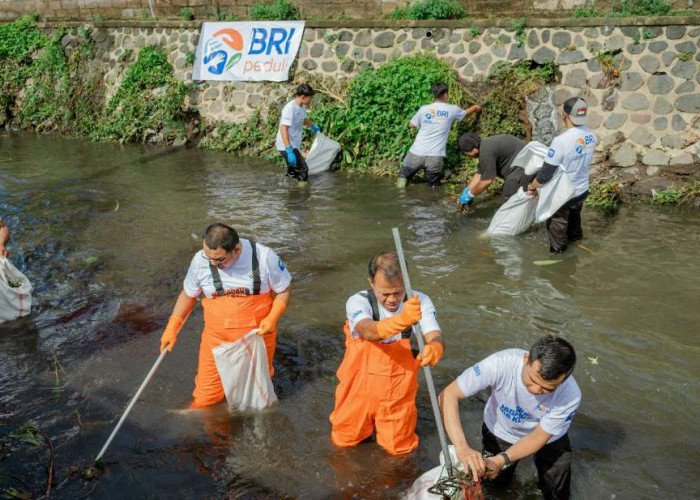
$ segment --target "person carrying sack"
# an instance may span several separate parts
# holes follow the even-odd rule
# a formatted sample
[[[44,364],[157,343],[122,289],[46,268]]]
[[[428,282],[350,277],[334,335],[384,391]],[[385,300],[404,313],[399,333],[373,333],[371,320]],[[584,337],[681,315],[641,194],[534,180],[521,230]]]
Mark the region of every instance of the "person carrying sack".
[[[173,350],[179,332],[194,306],[199,295],[203,293],[204,326],[199,353],[199,361],[192,401],[190,408],[200,408],[220,403],[225,397],[224,388],[214,360],[213,349],[222,344],[238,341],[252,330],[258,328],[265,342],[270,376],[274,373],[273,360],[276,344],[276,325],[288,305],[291,295],[291,276],[284,263],[272,249],[251,240],[240,239],[234,228],[217,222],[205,230],[202,249],[196,253],[192,260],[181,291],[161,340],[161,351],[166,348]]]
[[[337,373],[339,383],[335,392],[335,407],[330,416],[332,427],[331,441],[338,447],[353,447],[371,436],[376,428],[376,442],[391,455],[409,453],[418,447],[419,440],[415,431],[417,420],[416,396],[418,389],[417,374],[420,366],[437,364],[445,351],[434,305],[428,296],[417,292],[412,298],[407,298],[398,258],[396,252],[383,252],[374,257],[369,264],[369,277],[370,289],[356,294],[349,298],[346,305],[347,316],[344,327],[346,352]],[[423,332],[426,345],[423,356],[414,357],[410,344],[411,326],[418,322]]]
[[[527,187],[529,195],[537,195],[537,189],[550,182],[560,167],[573,185],[573,197],[564,203],[546,222],[551,253],[560,254],[566,250],[568,244],[582,239],[581,213],[584,202],[588,195],[589,181],[589,168],[593,160],[597,139],[591,129],[586,126],[588,119],[586,102],[578,97],[573,97],[564,102],[562,117],[567,130],[552,140],[544,165]]]
[[[310,103],[315,92],[308,84],[302,83],[297,88],[292,99],[282,109],[279,127],[276,138],[276,147],[287,164],[287,176],[292,177],[301,183],[307,182],[309,173],[307,164],[300,151],[302,140],[302,133],[304,125],[310,128],[314,134],[320,133],[320,127],[311,121],[307,116],[307,107]]]

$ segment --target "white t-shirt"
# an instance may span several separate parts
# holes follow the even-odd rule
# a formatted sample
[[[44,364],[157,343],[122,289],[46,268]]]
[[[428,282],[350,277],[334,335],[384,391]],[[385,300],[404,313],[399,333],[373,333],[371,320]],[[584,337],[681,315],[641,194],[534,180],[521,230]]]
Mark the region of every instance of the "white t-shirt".
[[[285,265],[275,252],[268,247],[256,242],[261,282],[260,293],[266,293],[271,290],[276,293],[282,293],[291,283],[291,276]],[[249,293],[253,293],[252,254],[252,246],[248,240],[241,239],[242,251],[238,259],[231,265],[224,269],[218,269],[224,290],[236,288],[247,288]],[[195,298],[203,291],[206,297],[211,298],[216,290],[214,285],[209,263],[201,249],[193,257],[184,282],[183,289],[189,297]]]
[[[580,126],[571,128],[553,139],[547,154],[546,163],[559,166],[566,172],[574,187],[574,197],[585,193],[589,186],[589,167],[593,160],[597,139],[592,130],[585,126]]]
[[[466,115],[466,111],[454,105],[440,102],[435,103],[421,107],[411,120],[411,124],[419,128],[418,132],[410,151],[412,154],[420,156],[435,156],[442,157],[446,156],[446,144],[452,124],[454,120],[463,120]]]
[[[306,107],[299,104],[293,99],[286,104],[282,110],[280,121],[280,128],[283,125],[289,126],[288,133],[291,148],[299,149],[301,147],[303,126],[306,115]],[[276,140],[276,147],[278,151],[285,151],[284,143],[282,139],[281,130],[278,129]]]
[[[560,438],[567,432],[573,417],[581,401],[581,392],[573,377],[569,377],[551,394],[533,395],[527,389],[522,380],[523,356],[527,351],[520,349],[507,349],[493,354],[464,371],[457,379],[458,386],[464,395],[468,397],[488,387],[492,390],[484,411],[484,421],[489,430],[498,437],[510,443],[514,443],[535,430],[539,424],[545,432],[553,435],[548,442],[552,442]]]
[[[373,319],[372,312],[372,308],[369,300],[360,293],[357,293],[348,299],[346,306],[346,314],[351,332],[354,337],[360,337],[361,335],[355,331],[356,324],[362,320],[367,319]],[[433,331],[441,331],[437,319],[437,313],[431,300],[427,295],[414,291],[418,295],[421,305],[422,319],[418,322],[424,334]],[[389,317],[399,314],[403,308],[403,302],[395,312],[389,312],[377,301],[377,308],[379,312],[380,320]],[[396,342],[401,339],[401,332],[392,337],[380,341],[385,344]]]

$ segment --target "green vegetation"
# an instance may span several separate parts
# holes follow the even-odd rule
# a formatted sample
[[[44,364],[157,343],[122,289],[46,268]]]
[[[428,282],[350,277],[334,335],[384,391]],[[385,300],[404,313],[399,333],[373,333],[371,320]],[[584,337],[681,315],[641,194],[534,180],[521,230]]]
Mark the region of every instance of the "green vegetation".
[[[655,38],[659,36],[660,35],[652,30],[646,28],[642,30],[642,39],[646,40]]]
[[[615,57],[621,50],[612,50],[608,49],[606,50],[597,52],[595,56],[601,65],[601,70],[611,82],[620,77],[620,69],[615,61]]]
[[[217,20],[222,22],[226,21],[230,22],[237,21],[239,20],[237,16],[233,13],[226,13],[222,11],[218,11],[217,14]]]
[[[664,206],[688,204],[700,196],[700,181],[694,180],[681,187],[673,186],[657,191],[652,191],[652,203],[656,205],[662,205]]]
[[[246,123],[222,123],[217,126],[214,132],[207,135],[200,143],[200,147],[211,150],[244,155],[261,155],[271,160],[280,160],[274,146],[281,110],[281,106],[269,108],[267,119],[263,120],[257,110]]]
[[[196,53],[193,51],[188,51],[186,55],[186,64],[189,66],[193,65],[196,59]]]
[[[191,21],[195,19],[194,13],[192,10],[186,7],[184,7],[180,10],[180,14],[182,18],[186,21]]]
[[[275,21],[276,20],[296,20],[300,18],[300,14],[298,10],[290,0],[276,0],[273,4],[267,4],[257,3],[250,8],[249,15],[250,19],[255,20]]]
[[[416,20],[425,20],[434,19],[438,20],[461,19],[466,18],[466,12],[456,0],[419,0],[405,7],[398,7],[392,12],[391,18],[397,20],[401,19]]]
[[[515,32],[515,37],[517,45],[521,47],[525,44],[526,40],[525,30],[526,18],[521,16],[519,19],[514,22],[510,29]]]
[[[677,54],[676,58],[680,61],[687,62],[687,61],[691,61],[694,55],[692,52],[681,52]]]
[[[472,36],[472,37],[476,37],[480,35],[481,33],[481,32],[477,26],[473,25],[469,28],[469,31]]]
[[[593,208],[605,210],[614,210],[621,202],[621,187],[615,183],[609,183],[605,184],[599,183],[591,183],[589,186],[589,195],[584,203],[587,208]]]
[[[572,17],[577,18],[618,17],[630,17],[645,16],[649,17],[671,15],[677,14],[684,15],[684,11],[672,11],[670,3],[663,0],[621,0],[620,4],[615,4],[611,11],[601,11],[596,9],[592,4],[585,7],[576,7],[573,12]]]
[[[349,84],[345,95],[329,98],[327,94],[320,94],[320,100],[311,113],[315,122],[326,132],[344,145],[343,160],[346,165],[357,169],[382,173],[395,173],[397,163],[404,156],[411,144],[415,133],[407,125],[407,121],[421,106],[432,102],[431,87],[438,82],[448,83],[451,102],[465,108],[475,101],[470,101],[455,72],[446,64],[431,54],[419,54],[414,56],[395,59],[376,69],[368,69],[358,74]],[[448,163],[454,163],[457,157],[456,150],[457,128],[453,128],[450,138],[448,152]]]
[[[165,143],[185,136],[186,114],[184,110],[187,86],[173,77],[173,68],[167,61],[167,55],[153,47],[144,47],[139,53],[137,60],[126,71],[120,87],[108,104],[103,121],[92,135],[93,139],[108,140],[117,140],[121,142],[145,142],[149,135],[160,135]]]
[[[543,85],[554,82],[557,76],[555,64],[551,61],[541,66],[533,65],[529,62],[522,62],[511,64],[504,62],[497,64],[488,79],[491,90],[481,104],[483,108],[480,118],[478,127],[481,135],[486,136],[498,134],[511,134],[522,137],[526,134],[525,126],[520,117],[521,112],[524,108],[524,99]]]

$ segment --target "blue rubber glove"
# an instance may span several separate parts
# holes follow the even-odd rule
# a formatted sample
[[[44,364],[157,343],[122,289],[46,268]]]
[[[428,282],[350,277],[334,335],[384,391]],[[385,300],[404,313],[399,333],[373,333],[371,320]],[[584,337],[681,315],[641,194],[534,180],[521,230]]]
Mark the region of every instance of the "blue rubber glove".
[[[297,162],[296,156],[294,152],[294,150],[291,146],[287,146],[285,152],[286,150],[287,159],[288,163],[292,166],[296,166]]]
[[[311,124],[311,129],[314,134],[318,134],[320,131],[321,130],[319,126],[314,123]]]
[[[472,203],[474,199],[475,198],[471,195],[469,187],[466,187],[463,191],[461,197],[460,195],[459,200],[460,204],[464,205],[468,205]]]

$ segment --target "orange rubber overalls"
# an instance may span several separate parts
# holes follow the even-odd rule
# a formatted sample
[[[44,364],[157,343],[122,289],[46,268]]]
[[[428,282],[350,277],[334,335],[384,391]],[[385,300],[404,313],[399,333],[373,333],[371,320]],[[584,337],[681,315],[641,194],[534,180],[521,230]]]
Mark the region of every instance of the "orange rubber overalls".
[[[251,295],[239,293],[232,295],[223,289],[218,271],[214,266],[210,264],[217,293],[211,298],[202,298],[202,305],[204,312],[204,325],[199,353],[199,361],[191,408],[200,408],[216,404],[225,399],[223,387],[214,359],[212,350],[223,343],[236,341],[258,326],[261,320],[267,316],[271,310],[273,299],[271,291],[260,295],[260,274],[255,242],[251,241],[253,258],[252,262],[254,285],[254,291]],[[273,359],[276,346],[276,330],[271,333],[263,336],[266,347],[270,376],[274,374]]]
[[[335,395],[335,407],[330,417],[332,428],[331,440],[334,444],[341,447],[355,446],[371,435],[376,427],[376,442],[389,453],[395,455],[407,453],[418,447],[419,439],[415,431],[417,420],[416,396],[418,388],[417,374],[420,365],[412,353],[409,337],[388,344],[352,337],[347,319],[344,326],[346,353],[337,373],[339,383]]]

